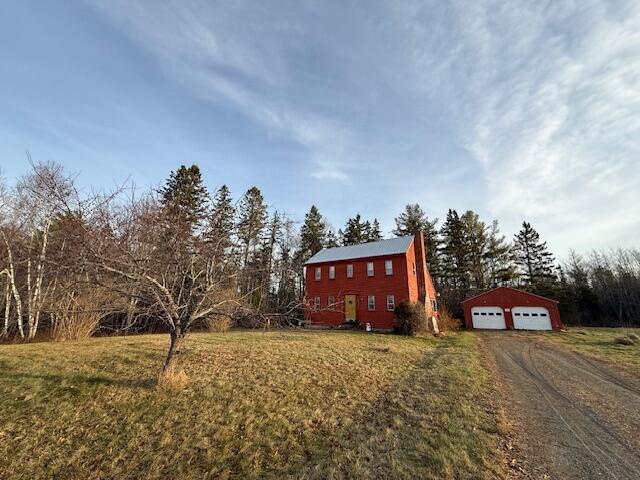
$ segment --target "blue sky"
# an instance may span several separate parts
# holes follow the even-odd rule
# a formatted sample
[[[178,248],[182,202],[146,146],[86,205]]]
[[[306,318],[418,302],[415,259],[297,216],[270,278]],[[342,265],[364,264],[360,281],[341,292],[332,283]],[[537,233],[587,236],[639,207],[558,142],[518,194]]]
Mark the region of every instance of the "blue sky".
[[[377,216],[386,232],[407,202],[419,202],[431,217],[443,217],[448,207],[478,211],[487,221],[498,217],[504,233],[511,237],[524,218],[532,223],[560,257],[572,247],[580,251],[617,246],[638,246],[640,231],[640,2],[587,0],[558,2],[432,1],[174,1],[45,2],[4,0],[0,5],[0,167],[9,182],[27,170],[26,149],[36,161],[55,160],[79,175],[82,185],[107,188],[128,178],[141,187],[156,185],[181,164],[199,163],[211,192],[226,182],[237,197],[254,183],[262,189],[269,203],[300,220],[313,202],[337,229],[356,211],[369,218]]]

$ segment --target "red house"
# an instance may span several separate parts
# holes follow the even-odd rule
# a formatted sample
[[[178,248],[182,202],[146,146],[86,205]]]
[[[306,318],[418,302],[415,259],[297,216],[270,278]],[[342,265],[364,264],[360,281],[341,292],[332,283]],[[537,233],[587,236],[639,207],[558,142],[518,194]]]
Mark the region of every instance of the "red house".
[[[394,306],[407,299],[413,302],[419,301],[424,304],[428,314],[437,310],[436,293],[425,260],[423,234],[400,237],[357,245],[323,249],[306,262],[305,285],[305,296],[307,304],[306,318],[313,324],[336,326],[349,321],[358,321],[362,326],[370,324],[373,329],[393,329],[395,324]]]
[[[544,297],[508,287],[503,286],[488,291],[463,301],[463,305],[466,328],[505,330],[509,329],[522,330],[560,330],[562,326],[557,301]]]

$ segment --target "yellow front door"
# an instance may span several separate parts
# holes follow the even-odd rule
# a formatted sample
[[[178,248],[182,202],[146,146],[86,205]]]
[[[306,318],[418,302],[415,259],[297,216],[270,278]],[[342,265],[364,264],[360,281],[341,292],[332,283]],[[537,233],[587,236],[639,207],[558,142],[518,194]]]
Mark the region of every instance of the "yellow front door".
[[[345,321],[354,320],[356,319],[356,295],[345,295],[344,299],[345,305]]]

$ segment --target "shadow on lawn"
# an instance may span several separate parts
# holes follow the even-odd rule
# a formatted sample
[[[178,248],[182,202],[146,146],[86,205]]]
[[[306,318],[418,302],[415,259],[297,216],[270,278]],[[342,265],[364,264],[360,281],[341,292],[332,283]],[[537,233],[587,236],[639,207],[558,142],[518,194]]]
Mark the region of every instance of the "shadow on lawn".
[[[96,375],[64,375],[42,374],[15,372],[5,372],[2,373],[5,378],[21,380],[29,379],[38,380],[54,384],[56,386],[68,389],[76,386],[81,387],[115,386],[134,389],[150,389],[155,387],[156,383],[156,379],[152,378],[142,379],[114,379],[106,376]]]

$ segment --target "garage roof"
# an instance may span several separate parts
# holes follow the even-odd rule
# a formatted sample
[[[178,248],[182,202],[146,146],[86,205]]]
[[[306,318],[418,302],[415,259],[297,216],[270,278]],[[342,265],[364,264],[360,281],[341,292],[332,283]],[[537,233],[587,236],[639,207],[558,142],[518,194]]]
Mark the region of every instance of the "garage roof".
[[[500,286],[482,293],[474,296],[462,301],[461,303],[465,303],[483,296],[501,289],[505,289],[513,291],[530,296],[539,298],[556,303],[560,303],[558,301],[547,297],[545,297],[528,292],[505,286]]]
[[[339,261],[353,259],[392,255],[405,253],[409,247],[414,237],[412,236],[399,237],[361,244],[341,247],[327,248],[320,251],[310,258],[305,265],[335,261]]]

